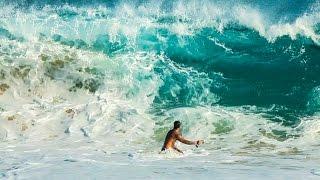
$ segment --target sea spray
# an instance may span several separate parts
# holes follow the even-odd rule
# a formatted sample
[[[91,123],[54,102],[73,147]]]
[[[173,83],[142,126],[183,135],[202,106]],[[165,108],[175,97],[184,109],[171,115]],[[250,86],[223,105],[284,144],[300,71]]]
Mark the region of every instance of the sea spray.
[[[0,141],[8,147],[3,152],[12,152],[11,145],[39,146],[53,156],[66,157],[57,152],[71,152],[63,163],[78,163],[82,156],[67,148],[67,144],[80,152],[84,149],[92,152],[105,155],[116,154],[131,161],[160,161],[164,158],[157,154],[166,133],[172,126],[172,121],[179,120],[183,123],[182,131],[185,136],[204,138],[206,143],[197,150],[188,151],[186,156],[175,156],[170,159],[193,157],[205,156],[223,164],[242,164],[259,163],[251,160],[258,156],[273,157],[283,163],[283,156],[292,156],[302,165],[305,159],[313,159],[318,155],[319,123],[319,75],[320,71],[319,30],[319,2],[297,2],[296,7],[285,1],[280,3],[288,9],[280,9],[274,1],[267,5],[259,1],[252,3],[244,1],[225,2],[219,1],[182,1],[114,1],[106,3],[101,1],[80,2],[72,1],[29,1],[2,3],[0,17]],[[275,163],[264,159],[267,166]],[[55,145],[61,150],[51,151]],[[0,160],[11,165],[10,160]],[[16,149],[20,159],[19,149]]]

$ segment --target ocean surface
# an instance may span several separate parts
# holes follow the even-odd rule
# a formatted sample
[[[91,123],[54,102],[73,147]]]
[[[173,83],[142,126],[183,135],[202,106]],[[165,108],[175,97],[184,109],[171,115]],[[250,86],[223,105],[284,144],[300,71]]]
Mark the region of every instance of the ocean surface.
[[[258,0],[254,1],[244,0],[87,0],[15,0],[8,1],[0,0],[0,179],[197,179],[320,179],[320,0]],[[182,121],[182,134],[189,139],[204,139],[206,143],[198,148],[181,144],[177,145],[185,152],[182,156],[173,152],[158,154],[166,134],[176,120]]]

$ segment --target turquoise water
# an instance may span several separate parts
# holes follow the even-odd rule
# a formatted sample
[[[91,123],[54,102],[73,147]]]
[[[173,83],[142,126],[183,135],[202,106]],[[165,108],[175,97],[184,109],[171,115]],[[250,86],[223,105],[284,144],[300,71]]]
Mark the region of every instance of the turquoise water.
[[[301,165],[306,164],[310,171],[316,159],[320,127],[319,115],[320,105],[320,7],[319,1],[236,1],[128,1],[48,1],[0,1],[0,139],[5,146],[17,146],[18,151],[21,143],[38,144],[34,141],[52,141],[64,143],[74,140],[100,142],[115,153],[129,153],[133,151],[139,154],[138,160],[144,161],[147,157],[157,161],[159,157],[150,155],[150,151],[156,152],[162,144],[165,134],[175,120],[181,120],[183,124],[183,133],[190,138],[195,137],[205,139],[206,143],[198,153],[189,153],[192,158],[185,161],[193,161],[194,155],[200,154],[203,159],[217,160],[212,155],[222,153],[226,158],[233,154],[244,154],[250,158],[261,155],[275,156],[276,161],[283,156],[293,156],[294,161]],[[12,172],[1,166],[4,176],[10,176]],[[4,165],[16,163],[14,161],[3,159]],[[305,156],[312,160],[306,162],[300,158]],[[8,157],[18,155],[7,153]],[[283,161],[283,166],[291,162]],[[113,149],[115,145],[122,150]],[[3,152],[11,152],[4,148]],[[55,152],[48,149],[51,154]]]

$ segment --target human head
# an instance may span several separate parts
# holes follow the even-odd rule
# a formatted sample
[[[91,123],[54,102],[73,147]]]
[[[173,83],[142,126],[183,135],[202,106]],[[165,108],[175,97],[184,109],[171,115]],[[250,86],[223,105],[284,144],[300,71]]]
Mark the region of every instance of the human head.
[[[174,129],[176,129],[180,128],[181,124],[181,122],[179,121],[175,121],[174,124]]]

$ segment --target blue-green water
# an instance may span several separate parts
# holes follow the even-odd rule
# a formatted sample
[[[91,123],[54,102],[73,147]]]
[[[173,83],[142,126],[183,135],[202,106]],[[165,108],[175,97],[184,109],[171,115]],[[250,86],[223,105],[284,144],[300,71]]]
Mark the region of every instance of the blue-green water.
[[[200,73],[205,73],[207,77],[199,79],[206,81],[204,85],[198,80],[189,80],[197,77],[187,77],[194,75],[174,72],[168,76],[161,70],[167,67],[166,63],[157,65],[154,69],[164,82],[154,101],[155,106],[171,107],[180,106],[213,105],[218,104],[226,106],[252,105],[264,107],[277,106],[276,110],[281,109],[288,109],[288,113],[308,114],[316,112],[319,108],[319,103],[314,97],[318,94],[317,87],[319,83],[319,34],[318,5],[316,1],[298,1],[294,3],[283,1],[280,6],[277,1],[249,3],[245,1],[235,1],[227,3],[216,1],[189,2],[183,8],[183,2],[175,1],[156,2],[158,12],[149,12],[148,8],[154,1],[127,1],[129,8],[133,8],[135,18],[145,18],[152,23],[152,27],[146,27],[142,24],[136,27],[134,37],[129,37],[124,33],[120,31],[112,37],[106,31],[91,35],[89,42],[86,37],[69,38],[67,32],[48,33],[39,31],[36,36],[42,35],[64,45],[92,51],[100,51],[111,57],[121,53],[131,53],[135,51],[153,52],[157,54],[162,54],[169,60],[180,66],[192,69]],[[120,8],[123,2],[83,1],[24,1],[19,3],[11,2],[14,9],[11,13],[15,14],[20,11],[31,13],[36,10],[38,15],[48,6],[52,8],[51,12],[43,12],[43,16],[53,13],[63,22],[74,22],[78,19],[83,19],[87,21],[85,30],[78,27],[80,31],[88,31],[95,28],[94,22],[102,19],[119,18],[130,26],[130,17],[117,17],[116,11]],[[24,39],[23,34],[12,34],[4,24],[1,28],[2,37],[10,39]],[[110,8],[105,12],[97,12],[91,17],[84,11],[87,6],[93,9],[96,5]],[[218,97],[213,100],[199,97],[206,90]],[[174,26],[181,26],[186,33],[171,31]],[[180,87],[179,91],[172,95],[172,86]],[[139,7],[144,7],[146,12],[139,12]],[[38,18],[30,21],[41,21],[43,17]],[[67,30],[74,27],[61,27]],[[3,19],[10,14],[3,14]],[[69,33],[80,33],[73,30]],[[241,14],[245,17],[235,17]],[[84,9],[76,9],[72,6]],[[213,8],[211,13],[209,8]]]
[[[64,0],[26,1],[0,1],[0,121],[0,140],[6,142],[53,138],[87,138],[109,142],[105,137],[121,139],[119,144],[124,146],[128,140],[134,144],[142,144],[147,149],[157,149],[174,120],[180,120],[184,123],[183,134],[200,137],[209,141],[205,149],[210,153],[226,148],[231,148],[233,153],[251,153],[256,151],[294,154],[313,152],[319,132],[320,87],[320,2],[315,0],[279,1],[261,1],[233,0],[228,2],[220,0],[186,1],[182,0],[166,1],[105,1],[101,0],[79,1]],[[143,143],[140,138],[146,138],[154,144]]]

